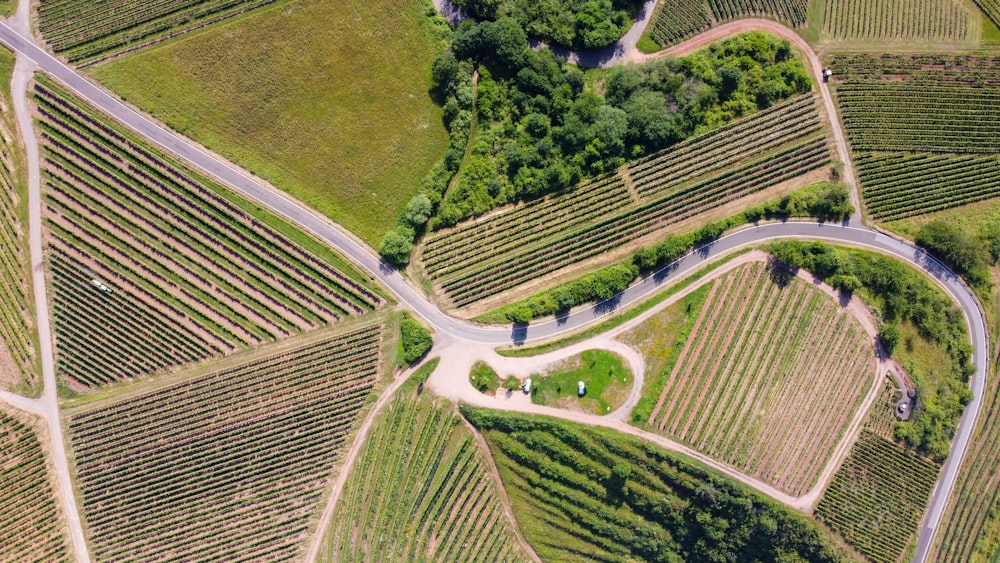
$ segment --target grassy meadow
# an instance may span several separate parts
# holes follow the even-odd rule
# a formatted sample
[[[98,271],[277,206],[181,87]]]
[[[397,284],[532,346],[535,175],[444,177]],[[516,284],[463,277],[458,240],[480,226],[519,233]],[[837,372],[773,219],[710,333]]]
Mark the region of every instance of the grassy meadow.
[[[332,2],[320,0],[299,0],[278,5],[90,69],[96,78],[128,100],[184,134],[271,182],[374,245],[394,222],[430,167],[442,156],[447,144],[447,134],[441,122],[441,111],[429,97],[431,63],[443,45],[422,0],[391,0]]]

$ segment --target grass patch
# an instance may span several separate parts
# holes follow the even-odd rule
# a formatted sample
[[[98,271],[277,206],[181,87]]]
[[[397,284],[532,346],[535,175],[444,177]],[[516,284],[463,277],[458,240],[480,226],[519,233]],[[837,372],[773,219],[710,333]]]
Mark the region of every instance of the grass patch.
[[[442,48],[432,19],[426,16],[429,5],[420,0],[391,0],[331,2],[323,0],[299,0],[249,15],[131,56],[97,66],[91,71],[100,81],[179,132],[220,153],[340,223],[373,246],[393,224],[422,179],[447,146],[447,135],[441,122],[441,110],[429,98],[431,62]]]
[[[410,380],[418,384],[423,384],[436,369],[440,362],[440,358],[434,358],[424,363],[418,368],[414,372],[410,377]]]
[[[530,347],[520,347],[500,349],[496,350],[498,354],[508,357],[524,357],[538,355],[567,346],[612,329],[634,318],[688,287],[724,263],[751,250],[747,248],[737,251],[725,257],[708,264],[694,273],[667,287],[659,293],[622,313],[579,332],[552,342]]]
[[[620,339],[638,349],[645,356],[647,374],[640,399],[632,413],[632,421],[637,422],[645,422],[649,417],[656,402],[657,390],[663,389],[672,370],[714,283],[705,284],[637,327],[624,334]]]
[[[486,364],[482,362],[477,362],[473,367],[470,373],[469,379],[471,384],[482,393],[488,394],[496,391],[500,386],[500,378],[496,371]]]
[[[588,350],[577,356],[570,358],[556,366],[550,372],[532,375],[531,399],[535,404],[574,408],[603,415],[608,413],[622,404],[628,393],[630,372],[618,355],[604,350]],[[585,393],[582,397],[578,393],[578,384],[581,380],[585,385]]]
[[[645,54],[651,54],[662,50],[662,47],[646,34],[643,34],[638,41],[636,46],[639,50],[641,52]]]

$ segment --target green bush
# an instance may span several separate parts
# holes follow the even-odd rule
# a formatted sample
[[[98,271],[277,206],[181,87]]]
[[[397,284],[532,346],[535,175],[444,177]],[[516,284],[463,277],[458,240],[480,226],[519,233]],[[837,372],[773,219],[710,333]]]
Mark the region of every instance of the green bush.
[[[482,393],[492,392],[500,388],[500,379],[498,374],[488,365],[482,362],[477,362],[473,367],[470,373],[470,382],[476,389]],[[520,388],[515,377],[514,380],[515,384],[514,389]],[[505,382],[505,389],[507,384],[511,378],[509,377]]]
[[[433,344],[432,336],[430,330],[418,321],[413,318],[408,312],[403,312],[400,321],[401,340],[400,342],[402,362],[406,364],[413,364],[424,356],[431,348]]]

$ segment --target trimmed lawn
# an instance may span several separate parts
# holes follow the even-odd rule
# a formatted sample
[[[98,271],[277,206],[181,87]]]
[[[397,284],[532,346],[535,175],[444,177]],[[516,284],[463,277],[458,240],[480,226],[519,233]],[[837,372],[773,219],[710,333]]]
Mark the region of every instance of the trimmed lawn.
[[[252,14],[91,69],[95,77],[133,103],[156,116],[181,133],[218,152],[333,219],[374,246],[394,222],[428,170],[443,154],[448,142],[439,109],[430,98],[430,65],[443,46],[426,11],[430,7],[419,0],[388,0],[331,2],[324,0],[297,0]]]

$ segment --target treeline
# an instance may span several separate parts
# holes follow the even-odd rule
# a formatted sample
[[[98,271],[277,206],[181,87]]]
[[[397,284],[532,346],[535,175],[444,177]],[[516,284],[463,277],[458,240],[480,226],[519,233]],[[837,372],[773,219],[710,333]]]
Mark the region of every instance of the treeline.
[[[854,212],[847,189],[840,184],[820,183],[750,208],[743,212],[722,220],[710,223],[695,231],[679,235],[668,236],[657,244],[639,249],[628,259],[548,290],[480,316],[476,320],[489,323],[526,323],[545,316],[567,314],[572,307],[606,300],[623,291],[641,276],[649,274],[675,261],[693,249],[716,240],[726,231],[735,227],[762,220],[783,219],[799,216],[815,217],[826,221],[838,221],[846,219]]]
[[[523,27],[528,35],[552,45],[579,50],[597,49],[613,44],[631,28],[643,4],[643,0],[455,0],[456,4],[475,18],[481,20],[495,20],[505,17],[511,17]]]
[[[621,560],[664,561],[797,561],[826,562],[847,560],[815,523],[751,490],[681,456],[629,436],[554,419],[493,411],[463,405],[460,412],[485,435],[526,538],[542,559]]]
[[[564,63],[550,51],[528,49],[525,31],[513,18],[500,18],[495,22],[463,23],[454,33],[450,49],[433,63],[434,94],[443,102],[444,120],[452,139],[442,161],[426,177],[395,228],[387,234],[379,250],[387,260],[398,265],[407,264],[414,239],[422,230],[446,227],[506,204],[566,189],[586,178],[618,169],[624,162],[662,149],[810,89],[812,84],[800,60],[795,57],[789,42],[756,32],[740,35],[683,58],[666,58],[641,65],[628,65],[612,68],[602,82],[603,95],[590,85],[581,69]]]
[[[890,355],[901,345],[899,323],[911,323],[925,339],[936,345],[951,360],[949,365],[924,366],[910,371],[917,385],[918,405],[916,420],[896,423],[895,436],[912,447],[940,461],[947,457],[959,417],[972,396],[967,379],[975,371],[971,360],[973,351],[963,314],[944,293],[917,271],[896,259],[868,252],[836,247],[820,242],[780,241],[767,246],[778,261],[792,268],[802,268],[844,292],[859,292],[874,309],[881,322],[880,339]]]
[[[916,233],[915,242],[943,262],[975,288],[982,299],[991,300],[993,284],[989,268],[1000,263],[1000,227],[985,227],[977,234],[971,234],[946,221],[936,220],[923,225]]]

